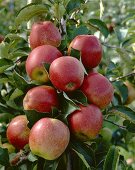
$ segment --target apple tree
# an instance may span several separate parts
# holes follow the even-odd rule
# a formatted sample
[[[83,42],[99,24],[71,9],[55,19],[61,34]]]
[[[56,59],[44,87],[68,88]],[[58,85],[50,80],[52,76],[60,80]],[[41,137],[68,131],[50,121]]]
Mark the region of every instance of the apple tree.
[[[7,15],[7,21],[4,22],[4,18],[5,10],[0,10],[2,16],[1,20],[3,24],[0,31],[3,32],[4,38],[0,44],[0,169],[15,170],[74,170],[131,170],[135,169],[135,78],[134,80],[135,70],[134,66],[135,58],[135,34],[134,29],[135,5],[133,0],[128,1],[124,0],[123,1],[117,0],[110,2],[100,0],[96,1],[86,0],[28,0],[27,5],[25,2],[18,4],[19,9],[10,8],[10,14],[15,11],[17,15]],[[17,1],[10,3],[12,8]],[[9,29],[5,28],[8,24]]]

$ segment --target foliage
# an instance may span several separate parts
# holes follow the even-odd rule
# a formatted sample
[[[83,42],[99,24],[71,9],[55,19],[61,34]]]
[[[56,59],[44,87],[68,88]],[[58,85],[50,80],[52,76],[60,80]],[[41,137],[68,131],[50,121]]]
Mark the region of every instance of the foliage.
[[[126,105],[126,101],[128,96],[128,90],[124,82],[127,80],[134,84],[135,82],[134,76],[135,46],[135,33],[134,28],[135,24],[134,20],[135,16],[135,4],[134,0],[126,1],[127,0],[104,1],[100,0],[94,1],[86,0],[45,0],[40,4],[32,3],[28,5],[22,2],[16,0],[12,5],[8,1],[0,2],[1,7],[0,12],[2,17],[0,18],[1,22],[0,33],[5,35],[5,39],[0,45],[0,129],[1,143],[7,142],[6,133],[7,125],[15,115],[26,114],[29,121],[30,128],[42,116],[37,116],[36,112],[24,112],[22,104],[24,96],[29,89],[37,85],[36,83],[30,80],[25,71],[25,62],[30,50],[28,41],[29,29],[27,29],[27,24],[29,20],[33,21],[33,17],[39,17],[40,14],[42,20],[52,20],[59,28],[63,38],[61,46],[59,48],[63,54],[67,54],[67,49],[69,44],[74,37],[81,34],[93,34],[97,36],[102,43],[104,52],[102,61],[96,70],[107,77],[112,83],[115,89],[115,92],[113,100],[109,107],[103,110],[104,118],[104,122],[103,127],[109,128],[112,132],[112,137],[110,141],[105,141],[101,133],[95,140],[86,143],[78,142],[74,139],[70,141],[69,147],[61,157],[54,161],[48,161],[40,158],[32,154],[27,146],[23,151],[8,154],[7,149],[0,147],[0,168],[6,167],[8,169],[34,169],[61,170],[69,168],[81,170],[86,170],[90,169],[94,170],[123,169],[121,170],[134,169],[135,167],[135,110],[134,101],[131,105]],[[78,110],[77,103],[87,104],[87,98],[80,91],[76,91],[72,97],[65,93],[59,93],[63,114],[58,118],[67,123],[67,116],[77,108]],[[58,114],[55,109],[51,116],[54,117]]]

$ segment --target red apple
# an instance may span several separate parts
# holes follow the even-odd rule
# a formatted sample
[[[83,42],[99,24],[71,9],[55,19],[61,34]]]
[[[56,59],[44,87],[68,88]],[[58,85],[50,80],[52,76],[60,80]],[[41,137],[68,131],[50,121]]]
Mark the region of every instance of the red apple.
[[[31,130],[29,140],[29,145],[32,152],[34,154],[48,160],[53,160],[59,157],[65,150],[69,142],[70,138],[70,133],[68,127],[61,121],[57,119],[49,118],[43,118],[41,119],[35,123]]]
[[[84,81],[81,88],[82,92],[87,96],[89,102],[94,104],[98,106],[98,107],[102,109],[103,108],[104,108],[109,105],[110,101],[111,102],[113,98],[114,89],[112,85],[106,77],[98,73],[94,72],[90,72],[84,79]]]
[[[38,22],[33,24],[32,27],[30,34],[30,47],[33,49],[39,46],[44,45],[51,45],[57,47],[60,45],[61,41],[61,35],[57,27],[50,21],[46,21],[42,22]]]
[[[61,52],[55,47],[50,45],[44,45],[40,46],[32,50],[32,51],[29,55],[26,61],[26,71],[29,76],[32,80],[35,80],[42,83],[44,82],[48,82],[49,80],[48,73],[44,67],[44,63],[46,63],[50,64],[57,58],[62,56]]]
[[[70,44],[68,49],[68,53],[70,56],[71,50],[72,47],[74,49],[80,51],[81,55],[81,59],[84,66],[86,68],[90,69],[96,67],[100,63],[102,56],[102,47],[100,42],[96,36],[92,35],[79,35],[75,37]]]
[[[99,133],[100,129],[101,131],[103,121],[103,117],[101,112],[99,108],[96,106],[92,104],[85,106],[80,105],[80,110],[77,110],[70,114],[68,120],[71,133],[72,133],[79,139],[83,141],[87,141],[96,138],[96,137]]]
[[[7,138],[10,143],[16,148],[19,149],[23,149],[23,147],[27,144],[28,144],[30,130],[27,125],[28,125],[28,121],[25,115],[20,115],[18,116],[17,116],[14,118],[12,120],[9,124],[7,130]]]
[[[52,62],[52,64],[50,66],[49,73],[50,79],[53,85],[58,89],[64,91],[73,91],[79,88],[83,82],[84,77],[84,73],[83,68],[80,62],[76,58],[69,56],[64,56],[59,58],[58,58]]]
[[[54,107],[58,107],[58,96],[56,91],[53,87],[49,86],[48,86],[42,85],[44,86],[38,86],[33,88],[28,91],[23,100],[24,111],[25,110],[36,110],[38,112],[51,112],[53,108]]]

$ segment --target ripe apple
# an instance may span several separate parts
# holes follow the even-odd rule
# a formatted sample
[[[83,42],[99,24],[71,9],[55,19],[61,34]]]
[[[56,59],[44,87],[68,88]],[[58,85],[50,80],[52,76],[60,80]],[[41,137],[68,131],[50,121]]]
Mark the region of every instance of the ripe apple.
[[[41,119],[35,123],[31,130],[29,140],[29,144],[30,148],[33,153],[34,154],[48,160],[53,160],[59,157],[65,150],[69,142],[70,138],[70,133],[68,127],[61,121],[57,119],[49,118],[43,118]]]
[[[70,56],[71,50],[72,48],[76,50],[80,51],[81,57],[82,62],[85,68],[90,69],[96,67],[100,63],[102,56],[102,47],[100,42],[96,36],[92,35],[79,35],[75,37],[70,44],[68,49],[68,53]]]
[[[27,144],[28,144],[30,130],[27,125],[28,125],[28,121],[25,115],[19,115],[12,119],[7,128],[7,138],[10,143],[16,148],[19,149],[23,149],[23,147]]]
[[[58,107],[58,96],[56,91],[53,87],[44,85],[40,86],[38,86],[33,88],[28,91],[23,100],[24,111],[25,110],[36,110],[38,112],[51,112],[52,108],[54,107]]]
[[[100,129],[102,128],[103,118],[102,114],[99,108],[96,106],[92,104],[85,106],[80,105],[80,110],[77,110],[70,114],[68,119],[70,130],[77,138],[83,141],[87,141],[96,138],[96,137],[99,133]]]
[[[2,146],[2,148],[7,148],[9,153],[11,153],[15,152],[15,147],[9,143],[3,143]]]
[[[128,104],[132,103],[135,99],[135,88],[133,84],[131,82],[127,81],[125,83],[126,87],[127,85],[128,91],[128,97],[126,101],[126,104]]]
[[[113,98],[114,89],[112,85],[106,77],[98,73],[94,72],[90,72],[84,79],[83,83],[81,87],[82,92],[85,94],[88,99],[89,102],[94,104],[98,106],[98,107],[102,109],[109,105],[110,101],[111,102]]]
[[[50,66],[49,73],[50,79],[53,85],[58,89],[64,91],[73,91],[79,88],[83,82],[84,78],[84,71],[82,66],[80,62],[76,58],[69,56],[65,56],[58,58],[52,62]]]
[[[41,45],[51,45],[57,47],[60,45],[61,41],[61,35],[57,27],[50,21],[45,21],[43,22],[38,22],[33,24],[32,27],[30,34],[30,47],[33,49]]]
[[[55,47],[50,45],[44,45],[37,47],[31,51],[31,52],[28,57],[26,61],[26,71],[29,76],[32,80],[35,80],[42,83],[44,82],[48,82],[49,80],[48,73],[44,67],[45,62],[46,63],[50,64],[57,58],[62,56],[61,52]]]

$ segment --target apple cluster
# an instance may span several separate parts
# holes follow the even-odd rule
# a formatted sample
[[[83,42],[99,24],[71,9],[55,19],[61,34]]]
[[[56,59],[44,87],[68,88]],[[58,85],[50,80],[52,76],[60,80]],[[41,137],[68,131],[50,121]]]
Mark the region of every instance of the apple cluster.
[[[10,123],[7,129],[7,137],[10,143],[18,149],[22,149],[28,143],[32,152],[32,153],[45,159],[49,160],[53,160],[59,157],[64,152],[68,145],[70,140],[70,133],[78,139],[78,140],[85,141],[91,140],[96,138],[102,128],[103,118],[101,110],[108,106],[112,100],[114,90],[112,85],[107,78],[93,69],[101,63],[102,55],[102,47],[100,42],[96,36],[92,35],[79,35],[74,38],[70,44],[66,56],[63,56],[62,52],[58,48],[61,43],[61,35],[57,27],[50,21],[45,21],[43,22],[38,22],[33,24],[30,34],[30,46],[32,50],[29,55],[26,61],[26,70],[27,74],[32,81],[36,81],[39,85],[27,91],[23,101],[24,110],[34,110],[41,114],[45,114],[45,117],[36,122],[30,130],[28,127],[28,121],[25,115],[21,115],[14,118]],[[60,110],[59,92],[71,93],[78,89],[82,91],[89,101],[87,105],[80,104],[77,106],[81,109],[75,111],[68,116],[68,125],[64,124],[60,119],[46,117],[46,112],[50,114],[54,107]],[[72,49],[80,51],[81,60],[79,60],[73,56],[71,54]],[[45,65],[49,64],[49,68],[47,71]],[[90,71],[86,75],[85,69]],[[51,86],[46,84],[51,81]]]

